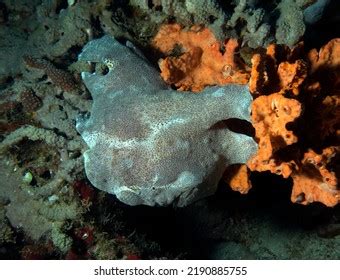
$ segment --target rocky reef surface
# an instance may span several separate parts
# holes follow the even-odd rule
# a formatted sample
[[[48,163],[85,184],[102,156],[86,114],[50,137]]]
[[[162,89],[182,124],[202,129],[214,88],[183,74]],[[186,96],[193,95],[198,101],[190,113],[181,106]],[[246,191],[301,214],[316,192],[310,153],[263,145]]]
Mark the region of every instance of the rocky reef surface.
[[[149,259],[170,258],[261,259],[339,259],[340,255],[339,128],[340,43],[338,29],[337,1],[288,0],[266,1],[254,0],[216,1],[193,1],[155,0],[151,1],[79,0],[74,1],[56,0],[13,1],[3,0],[0,4],[0,218],[0,257],[10,259]],[[82,81],[81,73],[99,73],[110,78],[110,70],[116,66],[112,61],[102,60],[98,63],[88,63],[88,59],[77,59],[86,44],[104,36],[115,37],[121,44],[138,47],[137,55],[156,69],[153,78],[163,85],[157,88],[159,99],[170,102],[165,111],[178,113],[176,102],[184,107],[182,111],[195,122],[171,133],[162,139],[176,139],[180,131],[192,145],[208,138],[209,147],[219,155],[228,142],[207,128],[216,121],[215,133],[225,135],[225,118],[236,117],[251,121],[253,128],[241,123],[226,123],[233,134],[243,133],[254,137],[259,146],[257,153],[248,160],[231,160],[247,152],[237,145],[232,146],[237,150],[226,154],[230,161],[247,164],[229,166],[218,186],[217,194],[182,208],[167,207],[127,206],[112,195],[93,187],[86,176],[83,156],[88,147],[76,129],[76,120],[86,119],[98,101],[93,93],[89,79]],[[225,113],[226,99],[216,105],[208,95],[215,95],[212,85],[222,88],[249,88],[253,101],[249,107],[250,100],[242,90]],[[118,110],[113,119],[123,122],[151,111],[152,104],[139,109],[144,100],[135,97],[136,110],[127,106],[121,115]],[[131,80],[142,75],[131,66],[129,73],[119,72],[122,89],[132,86]],[[252,111],[250,120],[245,114],[237,115],[237,101]],[[153,102],[154,120],[162,113],[159,102]],[[204,152],[195,144],[197,152],[190,155],[193,163]],[[189,94],[181,104],[178,96]],[[133,169],[134,180],[141,173]],[[147,161],[149,156],[145,155],[138,158]],[[123,180],[125,172],[116,174]],[[185,158],[177,161],[185,165]],[[229,94],[227,89],[220,97]],[[174,171],[165,167],[164,172]],[[205,118],[197,118],[205,112]]]

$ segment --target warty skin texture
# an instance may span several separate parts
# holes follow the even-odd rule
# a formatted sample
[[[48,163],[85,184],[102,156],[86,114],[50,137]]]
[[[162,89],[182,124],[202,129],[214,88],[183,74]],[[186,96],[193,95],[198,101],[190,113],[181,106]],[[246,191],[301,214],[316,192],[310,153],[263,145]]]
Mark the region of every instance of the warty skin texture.
[[[119,200],[130,205],[144,204],[152,206],[173,204],[184,206],[200,198],[214,193],[218,182],[227,166],[236,163],[245,163],[257,149],[257,145],[251,137],[233,132],[226,128],[213,125],[221,121],[233,118],[250,120],[249,108],[252,100],[246,85],[230,85],[222,87],[209,87],[199,94],[170,90],[161,79],[159,74],[130,43],[127,48],[109,35],[87,43],[78,59],[94,63],[105,63],[109,68],[109,72],[104,75],[96,73],[82,73],[82,79],[94,98],[90,118],[78,118],[77,129],[89,148],[84,154],[86,174],[93,185],[102,190],[116,195]]]

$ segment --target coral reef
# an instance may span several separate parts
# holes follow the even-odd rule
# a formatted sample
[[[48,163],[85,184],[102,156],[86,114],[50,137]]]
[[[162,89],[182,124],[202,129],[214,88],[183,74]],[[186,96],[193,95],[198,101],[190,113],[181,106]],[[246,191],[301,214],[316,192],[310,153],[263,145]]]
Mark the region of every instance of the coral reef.
[[[161,70],[161,76],[167,83],[175,85],[179,90],[200,91],[205,87],[211,85],[223,85],[232,83],[241,84],[247,84],[249,77],[246,67],[241,61],[237,61],[235,54],[238,48],[238,44],[237,40],[233,39],[228,40],[221,46],[209,29],[205,28],[203,30],[200,26],[193,27],[189,30],[184,30],[177,24],[162,26],[153,40],[153,46],[166,57],[158,62]],[[224,53],[222,54],[220,49],[224,49]]]
[[[54,179],[42,188],[40,188],[39,193],[48,194],[56,188],[60,187],[61,184],[68,178],[71,178],[71,171],[82,167],[80,163],[81,158],[70,158],[70,155],[76,151],[80,151],[84,148],[82,143],[78,140],[66,141],[66,139],[49,130],[35,127],[33,126],[26,126],[18,129],[7,136],[5,140],[0,143],[0,153],[3,154],[9,151],[9,149],[22,141],[25,141],[29,140],[33,142],[41,141],[52,147],[57,148],[59,154],[62,159],[58,167],[58,172],[54,175]],[[72,182],[72,179],[68,180]]]
[[[280,16],[276,22],[276,31],[275,35],[276,43],[280,44],[284,44],[290,46],[292,46],[298,42],[302,37],[305,31],[305,26],[303,18],[303,12],[298,5],[297,1],[293,0],[283,0],[277,7],[280,12]]]
[[[258,49],[253,55],[251,60],[252,66],[250,71],[245,64],[241,64],[244,71],[238,72],[234,61],[241,61],[242,55],[236,50],[237,42],[232,40],[228,40],[223,50],[217,45],[214,37],[205,29],[193,29],[186,31],[177,25],[164,25],[154,39],[152,44],[165,56],[159,63],[163,79],[168,83],[175,86],[180,90],[190,89],[196,91],[202,90],[205,86],[213,84],[222,85],[228,83],[240,82],[244,84],[249,81],[249,89],[255,98],[251,105],[252,115],[252,123],[255,129],[255,136],[259,144],[258,152],[247,163],[250,170],[262,172],[268,171],[284,177],[293,179],[292,201],[303,204],[308,204],[314,201],[319,201],[328,206],[335,206],[339,201],[339,193],[337,177],[338,167],[337,159],[338,149],[336,142],[339,138],[339,108],[338,104],[339,80],[339,63],[337,53],[339,53],[339,39],[334,39],[324,46],[318,53],[315,49],[306,54],[301,43],[293,47],[271,44],[265,49]],[[248,182],[249,173],[245,166],[240,169],[234,169],[225,178],[232,188],[236,189],[243,193],[247,193],[251,186]],[[242,79],[235,79],[223,77],[223,65],[231,65],[230,69],[236,73],[236,77],[242,75]],[[318,157],[325,158],[323,163],[319,162],[319,167],[309,162],[315,162]],[[307,124],[306,119],[313,120]],[[323,154],[327,150],[327,157]]]
[[[257,96],[260,94],[267,94],[277,92],[282,94],[287,93],[297,95],[302,84],[307,75],[307,66],[305,61],[299,58],[302,52],[303,46],[302,44],[298,44],[291,49],[285,46],[272,44],[266,49],[254,54],[251,60],[252,65],[251,76],[249,82],[250,91]]]
[[[36,1],[30,5],[20,3],[16,6],[12,1],[5,0],[0,9],[4,23],[1,29],[0,56],[2,63],[0,69],[0,84],[4,85],[7,78],[12,78],[21,73],[22,68],[21,57],[26,54],[64,62],[68,58],[72,58],[73,51],[78,49],[95,36],[105,33],[121,37],[125,37],[146,47],[157,32],[160,25],[164,23],[176,22],[184,26],[203,25],[212,30],[218,40],[223,40],[227,38],[241,38],[242,42],[253,48],[266,45],[278,39],[280,43],[292,45],[296,43],[304,32],[304,25],[302,17],[303,10],[313,1],[303,1],[285,0],[268,3],[261,1],[233,1],[229,4],[222,4],[217,0],[201,1],[168,1],[117,1],[113,2],[106,0],[93,2],[89,0],[68,4],[64,1]],[[290,12],[293,5],[294,13]],[[12,25],[9,30],[8,23]]]
[[[42,102],[40,98],[36,95],[35,94],[32,89],[26,89],[20,93],[20,100],[22,104],[23,108],[23,110],[27,113],[31,113],[36,111],[42,106]]]
[[[254,100],[252,104],[252,122],[256,132],[256,137],[259,143],[259,149],[255,157],[250,161],[249,166],[252,170],[263,171],[269,170],[274,173],[281,174],[285,177],[288,177],[287,170],[282,166],[272,169],[272,156],[279,150],[297,142],[297,138],[291,130],[287,130],[286,124],[294,121],[301,113],[301,104],[296,100],[287,98],[278,93],[267,96],[261,96]]]
[[[21,115],[21,110],[20,103],[15,101],[5,101],[0,104],[0,132],[4,135],[9,132],[13,131],[19,127],[27,123],[25,120],[22,120]]]
[[[321,154],[318,154],[310,149],[303,155],[303,159],[301,161],[301,166],[299,170],[293,173],[292,177],[294,183],[291,198],[293,202],[307,204],[318,200],[328,206],[333,206],[340,202],[340,192],[338,188],[338,180],[335,171],[331,170],[328,166],[335,157],[340,151],[340,147],[328,147],[323,150]]]
[[[92,32],[91,17],[97,17],[99,12],[95,4],[91,4],[87,0],[68,8],[64,6],[64,1],[55,0],[51,1],[35,1],[36,3],[28,3],[24,4],[21,2],[17,4],[6,0],[3,5],[9,15],[6,24],[0,28],[0,34],[2,39],[0,43],[0,85],[5,85],[8,78],[13,78],[22,72],[23,65],[22,60],[23,56],[28,54],[33,57],[42,57],[59,62],[64,62],[71,58],[75,50],[86,43]]]
[[[111,37],[105,36],[100,39],[89,42],[84,48],[79,58],[81,60],[94,62],[109,61],[109,71],[104,75],[97,73],[83,73],[82,77],[94,100],[89,119],[77,121],[77,128],[90,149],[84,154],[87,176],[94,186],[115,195],[122,201],[130,205],[144,204],[149,205],[166,205],[175,201],[177,205],[183,206],[206,195],[213,193],[225,167],[234,163],[245,163],[256,150],[256,145],[251,137],[233,132],[226,127],[213,128],[216,123],[233,118],[248,120],[251,97],[246,86],[236,85],[206,88],[201,94],[196,96],[191,93],[182,93],[171,90],[160,80],[159,75],[133,48],[124,47]],[[143,75],[134,76],[135,71]]]
[[[69,92],[71,92],[77,89],[77,86],[72,76],[67,72],[57,68],[50,62],[46,60],[42,59],[37,59],[30,56],[23,56],[24,60],[26,64],[30,67],[39,69],[44,71],[47,76],[52,80],[52,82],[63,90]]]
[[[226,3],[214,0],[204,1],[201,0],[197,1],[188,0],[184,1],[174,1],[162,0],[160,1],[132,1],[116,4],[106,18],[110,18],[105,21],[107,25],[112,25],[112,21],[122,29],[128,31],[131,39],[136,39],[139,43],[146,44],[156,34],[159,25],[171,22],[175,22],[185,26],[202,25],[209,28],[219,40],[224,40],[224,38],[242,38],[243,42],[252,48],[265,46],[274,41],[291,46],[297,43],[304,33],[305,27],[303,16],[303,10],[314,2],[309,0],[303,1],[288,0],[276,1],[257,1],[237,0]]]
[[[114,4],[111,9],[102,14],[101,21],[105,23],[104,28],[106,33],[114,35],[112,32],[112,25],[115,33],[117,29],[132,41],[135,41],[142,45],[146,46],[157,32],[160,24],[171,21],[188,26],[196,24],[200,24],[208,26],[220,39],[222,35],[222,26],[227,20],[226,14],[223,10],[218,1],[214,0],[204,1],[200,0],[196,1],[189,0],[183,1],[171,1],[167,0],[145,1],[133,0]],[[133,12],[133,17],[130,16]]]
[[[231,189],[238,192],[243,194],[247,194],[252,187],[251,180],[250,182],[249,175],[249,170],[245,164],[235,164],[237,165],[232,165],[227,168],[224,174],[223,180],[229,185]]]
[[[98,258],[109,256],[116,258],[127,258],[139,255],[138,250],[129,238],[122,244],[117,246],[118,232],[124,219],[113,214],[101,213],[93,187],[84,180],[82,155],[85,146],[75,128],[75,120],[79,113],[89,111],[91,106],[87,91],[79,82],[78,74],[84,66],[73,63],[82,45],[95,34],[101,33],[100,28],[95,26],[94,21],[104,8],[103,1],[93,4],[88,1],[78,1],[69,6],[65,5],[66,1],[20,1],[14,2],[5,0],[0,3],[0,92],[1,96],[0,107],[0,152],[2,160],[0,164],[0,174],[5,183],[0,185],[0,256],[7,258],[40,259],[49,258]],[[99,215],[93,235],[94,242],[90,244],[84,236],[79,236],[80,229],[93,228],[95,212]],[[115,230],[104,237],[100,238],[102,225],[109,224]],[[130,228],[119,232],[122,235],[130,235]],[[116,206],[112,211],[118,214],[120,206]],[[135,240],[140,239],[139,234],[135,234]],[[91,209],[92,215],[85,216]]]
[[[327,44],[318,52],[313,48],[304,59],[299,59],[297,54],[302,51],[300,47],[290,50],[284,49],[280,52],[278,47],[272,46],[268,47],[266,54],[255,55],[250,84],[251,91],[256,94],[270,94],[256,98],[252,105],[253,109],[252,120],[260,143],[258,154],[247,163],[252,170],[263,171],[268,170],[274,173],[279,174],[286,178],[290,176],[293,178],[292,202],[307,204],[317,200],[328,206],[333,206],[340,202],[337,176],[338,164],[336,160],[338,149],[335,145],[338,138],[339,112],[337,104],[337,94],[339,90],[339,83],[338,58],[335,54],[339,52],[339,39],[334,39]],[[262,131],[271,130],[281,133],[280,139],[266,141]],[[292,124],[299,117],[311,121],[312,126],[301,120]],[[288,127],[292,127],[295,131],[287,134]],[[282,152],[289,146],[293,147],[291,151]],[[267,122],[265,117],[270,118],[270,114],[275,117]],[[267,63],[272,68],[264,67],[263,63]],[[264,108],[257,109],[258,104],[262,104]],[[268,86],[264,80],[274,83]],[[264,100],[271,100],[266,106]],[[265,116],[259,118],[258,112]],[[283,106],[281,114],[279,106]],[[304,112],[300,111],[304,105]],[[281,126],[277,123],[282,121]],[[322,149],[321,153],[316,151]],[[264,62],[259,62],[263,58]]]
[[[339,259],[339,134],[339,83],[339,38],[339,1],[334,0],[282,0],[272,1],[242,0],[224,1],[162,0],[142,1],[2,0],[0,7],[0,259],[188,259],[205,258],[285,259]],[[259,150],[246,164],[227,165],[220,162],[216,182],[223,173],[216,195],[197,201],[186,207],[128,207],[113,196],[94,187],[85,177],[83,154],[87,148],[76,129],[76,118],[87,120],[93,104],[99,104],[98,97],[93,100],[80,77],[80,72],[89,72],[94,77],[108,78],[114,69],[121,69],[123,75],[131,79],[110,80],[109,89],[124,81],[124,91],[141,71],[133,66],[125,71],[109,56],[91,63],[76,60],[85,44],[106,34],[113,36],[120,42],[130,41],[140,49],[127,42],[133,57],[137,52],[146,66],[144,55],[156,66],[159,59],[163,79],[174,88],[191,92],[176,92],[185,99],[205,99],[198,92],[209,95],[206,87],[216,85],[231,89],[245,89],[247,82],[254,99],[252,103],[254,132],[249,127],[246,135],[253,135],[259,143]],[[119,114],[119,124],[140,132],[142,127],[134,121],[146,110],[155,112],[151,119],[163,114],[168,116],[176,103],[172,98],[174,91],[166,90],[159,97],[172,102],[161,112],[156,101],[146,108],[126,106],[128,114]],[[198,143],[206,135],[215,142],[208,147],[219,146],[210,155],[220,153],[220,143],[227,145],[230,138],[215,140],[229,129],[235,134],[245,133],[243,124],[232,119],[198,131],[188,143]],[[214,107],[213,113],[206,111],[213,100],[197,101],[199,108],[183,108],[184,112],[191,112],[190,120],[208,113],[207,118],[195,127],[215,118],[219,120],[230,114],[223,111],[226,100]],[[137,181],[145,179],[139,171],[145,166],[152,167],[147,160],[170,146],[169,159],[173,159],[176,143],[170,143],[161,138],[159,149],[137,155],[138,170],[132,168],[131,178]],[[178,139],[173,129],[193,125],[189,122],[171,126],[165,139]],[[187,157],[178,161],[179,169],[183,169],[183,164],[198,154],[189,151]],[[148,86],[163,84],[155,70]],[[127,147],[119,147],[119,158],[126,159],[130,152],[126,152]],[[246,89],[239,98],[247,96],[244,106],[249,107],[251,97]],[[166,174],[174,170],[167,161],[160,174]],[[245,147],[235,146],[234,154],[239,156]],[[246,120],[249,112],[244,109],[241,117]],[[183,134],[193,135],[191,127]],[[126,125],[125,120],[132,120],[133,126]],[[305,45],[297,43],[302,35]],[[106,106],[103,111],[113,116]],[[231,113],[239,106],[234,104]],[[234,87],[231,83],[243,84]]]
[[[15,76],[20,73],[20,60],[22,55],[24,54],[25,38],[26,37],[24,32],[20,30],[14,30],[7,27],[1,26],[0,31],[0,36],[2,39],[0,43],[0,62],[1,60],[0,69],[0,86],[5,85],[8,79]]]
[[[37,142],[38,144],[37,149],[43,154],[42,144],[38,141],[42,141],[49,146],[46,151],[47,154],[51,154],[52,146],[58,149],[58,157],[62,156],[65,157],[65,151],[70,150],[81,149],[82,146],[74,141],[66,142],[63,138],[48,130],[31,126],[27,126],[18,129],[9,135],[0,145],[0,154],[9,156],[9,153],[17,153],[12,149],[17,146],[18,153],[23,158],[16,158],[20,166],[14,168],[18,175],[28,169],[32,171],[36,179],[38,185],[34,187],[25,185],[20,181],[20,177],[13,175],[13,171],[9,171],[11,167],[10,161],[8,161],[9,167],[1,167],[8,171],[3,175],[6,178],[14,178],[11,180],[6,180],[6,184],[2,184],[2,197],[11,202],[6,208],[7,216],[13,226],[23,228],[28,236],[34,240],[38,240],[44,235],[51,230],[51,225],[60,227],[69,219],[75,219],[81,212],[77,205],[77,201],[70,201],[66,194],[70,194],[70,189],[64,187],[67,182],[73,181],[72,172],[78,173],[82,165],[78,158],[73,160],[65,158],[59,163],[57,167],[53,167],[55,163],[51,162],[51,166],[48,170],[48,161],[43,158],[44,166],[39,166],[38,161],[32,162],[32,156],[27,153],[28,147]],[[47,183],[43,180],[46,176],[53,177]],[[17,188],[15,192],[9,192],[13,187]],[[40,175],[42,179],[37,179]]]

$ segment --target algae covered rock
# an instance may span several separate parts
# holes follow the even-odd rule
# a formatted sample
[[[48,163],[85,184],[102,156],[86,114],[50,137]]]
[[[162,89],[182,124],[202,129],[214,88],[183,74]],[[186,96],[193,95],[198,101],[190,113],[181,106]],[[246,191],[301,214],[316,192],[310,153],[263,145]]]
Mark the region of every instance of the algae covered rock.
[[[109,35],[87,43],[80,56],[79,60],[108,65],[108,73],[82,73],[82,79],[94,98],[90,118],[79,118],[76,126],[89,148],[84,154],[86,175],[94,186],[109,193],[115,194],[119,200],[130,205],[165,205],[173,203],[182,206],[214,192],[226,166],[236,163],[245,163],[258,147],[251,137],[233,132],[221,124],[222,120],[235,119],[249,120],[249,107],[252,99],[247,86],[231,85],[220,87],[209,87],[199,94],[188,92],[179,92],[169,89],[160,78],[159,74],[132,45],[125,47]]]

